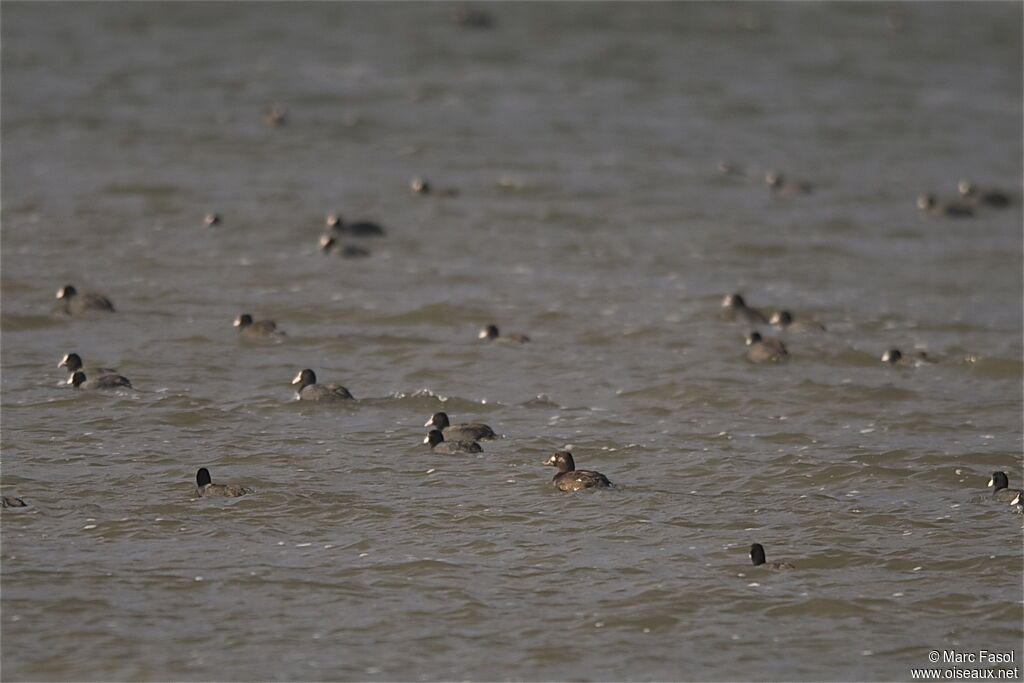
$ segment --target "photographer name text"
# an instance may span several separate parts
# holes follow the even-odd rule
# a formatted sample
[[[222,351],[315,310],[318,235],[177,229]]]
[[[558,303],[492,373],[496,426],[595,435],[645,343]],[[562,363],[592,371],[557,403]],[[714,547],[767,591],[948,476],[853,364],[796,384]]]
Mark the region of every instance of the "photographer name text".
[[[1015,662],[1015,651],[1001,652],[996,652],[985,650],[962,652],[954,650],[934,650],[929,653],[928,657],[931,662],[980,664],[1006,664]]]

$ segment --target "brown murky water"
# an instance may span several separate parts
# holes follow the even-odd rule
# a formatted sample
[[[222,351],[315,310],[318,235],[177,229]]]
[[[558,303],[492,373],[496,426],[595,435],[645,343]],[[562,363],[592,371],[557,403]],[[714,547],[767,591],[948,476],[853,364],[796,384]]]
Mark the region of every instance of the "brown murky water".
[[[816,4],[485,4],[490,28],[454,23],[454,4],[269,3],[3,3],[2,493],[23,497],[30,507],[2,511],[2,665],[8,680],[562,680],[905,680],[937,650],[1022,651],[1021,517],[989,499],[985,483],[996,469],[1022,484],[1021,5],[1014,3]],[[826,323],[826,334],[783,334],[792,358],[784,366],[758,367],[744,361],[746,326],[722,321],[718,302],[733,290],[765,309],[786,308]],[[913,207],[919,192],[951,196],[963,176],[1010,190],[1015,206],[963,220],[928,219]],[[433,411],[489,423],[503,436],[475,456],[435,456],[420,441]],[[382,222],[387,237],[365,240],[369,259],[339,259],[316,251],[327,212]],[[132,378],[134,391],[73,392],[55,365],[70,350]],[[582,468],[602,470],[620,490],[559,494],[541,460],[568,445]],[[313,406],[294,401],[290,379],[305,366],[353,391],[356,402]],[[68,283],[110,296],[118,312],[69,317],[52,312],[54,291]],[[190,498],[199,466],[256,492],[236,500]],[[230,321],[241,312],[275,320],[288,335],[279,343],[241,342]],[[760,178],[771,167],[817,184],[812,195],[774,199]],[[893,369],[878,360],[888,347],[924,348],[939,364]],[[778,574],[750,567],[746,551],[754,541],[799,570]],[[482,344],[475,334],[487,322],[532,336],[528,345]],[[412,196],[406,186],[417,175],[458,196]],[[265,126],[260,112],[277,101],[289,107],[285,126]],[[744,175],[719,175],[719,159],[741,164]]]

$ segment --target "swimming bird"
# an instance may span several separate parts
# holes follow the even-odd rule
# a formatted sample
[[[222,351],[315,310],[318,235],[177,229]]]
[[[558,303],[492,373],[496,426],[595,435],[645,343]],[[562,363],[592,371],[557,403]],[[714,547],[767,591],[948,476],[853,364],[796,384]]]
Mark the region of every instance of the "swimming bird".
[[[490,324],[480,330],[477,338],[500,343],[525,343],[531,341],[527,335],[519,333],[510,333],[502,335],[496,325]]]
[[[488,29],[493,26],[494,20],[491,14],[482,10],[473,8],[461,7],[453,11],[452,18],[454,23],[461,26],[479,29]]]
[[[318,384],[315,372],[308,368],[300,371],[292,381],[292,385],[297,385],[297,395],[300,400],[349,400],[354,398],[347,388],[337,383]]]
[[[82,370],[74,371],[66,382],[73,385],[77,389],[86,389],[84,390],[119,388],[119,387],[132,388],[130,381],[126,377],[115,374],[109,374],[90,379],[86,375]]]
[[[934,195],[928,194],[922,194],[916,198],[916,205],[918,209],[930,215],[943,217],[960,218],[972,217],[974,213],[973,209],[967,204],[960,202],[941,202],[936,199]]]
[[[415,177],[410,182],[409,186],[411,194],[422,195],[431,195],[443,197],[454,197],[458,195],[458,190],[454,188],[436,188],[424,178],[420,177]]]
[[[221,223],[221,218],[219,214],[215,212],[205,213],[203,221],[205,226],[212,226],[217,225]]]
[[[239,497],[253,492],[253,490],[242,486],[231,484],[213,484],[210,473],[207,468],[203,467],[197,471],[196,479],[197,483],[196,492],[197,497],[211,496],[230,497]]]
[[[473,453],[482,452],[482,447],[474,441],[463,439],[446,440],[441,431],[437,429],[432,429],[424,439],[424,443],[428,443],[433,451],[440,453]]]
[[[73,285],[66,285],[58,290],[56,298],[63,302],[63,311],[67,314],[79,314],[89,310],[98,310],[110,312],[114,312],[114,306],[108,298],[102,295],[91,293],[85,293],[79,294]]]
[[[825,326],[812,319],[799,318],[795,319],[789,311],[783,310],[774,313],[769,320],[770,324],[778,326],[782,331],[793,332],[805,332],[826,331]]]
[[[936,361],[929,357],[925,351],[917,350],[904,354],[899,348],[892,348],[883,353],[881,357],[881,361],[892,365],[911,366],[915,366],[928,363],[935,363]]]
[[[993,473],[991,478],[987,485],[993,489],[992,498],[997,500],[1010,502],[1022,493],[1021,489],[1015,489],[1009,488],[1009,483],[1008,478],[1005,472],[999,471]]]
[[[768,324],[768,318],[759,310],[754,308],[748,307],[743,296],[737,292],[726,296],[722,302],[722,308],[726,309],[725,314],[727,319],[734,321],[738,321],[750,324]]]
[[[750,347],[747,352],[747,358],[750,362],[759,363],[771,362],[776,363],[785,361],[788,357],[788,352],[784,344],[779,340],[775,338],[764,338],[759,332],[755,331],[746,336],[745,344]]]
[[[271,320],[254,321],[251,315],[247,313],[236,317],[232,325],[239,328],[239,333],[242,338],[255,339],[278,339],[286,335],[284,331],[278,329],[276,323]]]
[[[414,177],[409,183],[410,193],[424,195],[430,194],[432,187],[426,179],[419,177]]]
[[[1001,191],[993,189],[982,189],[969,180],[963,179],[958,182],[958,190],[960,194],[967,203],[977,206],[982,205],[997,208],[1005,208],[1011,203],[1008,195]]]
[[[793,181],[787,180],[781,172],[773,170],[766,172],[765,181],[775,196],[784,197],[790,197],[805,194],[810,194],[813,190],[813,185],[807,182],[801,181]]]
[[[610,488],[615,487],[605,475],[599,472],[586,470],[577,470],[571,453],[567,451],[557,451],[547,460],[542,462],[542,464],[556,467],[558,471],[553,477],[552,482],[555,487],[563,491],[573,491],[586,488]]]
[[[282,104],[276,103],[264,109],[262,119],[265,124],[273,126],[280,126],[285,124],[287,120],[287,108]]]
[[[117,369],[96,367],[84,368],[82,358],[76,353],[72,352],[64,355],[63,359],[59,362],[58,367],[63,367],[67,369],[69,376],[76,371],[81,370],[89,376],[97,377],[102,375],[117,374]]]
[[[448,415],[444,412],[435,412],[423,426],[432,426],[441,431],[446,439],[467,440],[475,441],[496,439],[497,436],[491,427],[482,423],[470,423],[450,424]]]
[[[385,233],[384,229],[378,224],[370,221],[358,221],[351,223],[345,223],[340,215],[336,213],[331,213],[326,217],[325,222],[327,228],[332,234],[362,237],[375,236],[383,236]]]
[[[363,247],[342,243],[332,235],[324,234],[319,238],[319,248],[326,254],[328,253],[338,255],[344,258],[361,258],[370,256],[371,252]]]
[[[747,174],[746,170],[739,164],[726,160],[719,160],[717,167],[719,174],[729,176],[746,176]]]
[[[766,562],[765,552],[763,546],[759,543],[753,543],[750,549],[750,558],[754,566],[764,566],[767,568],[775,570],[793,569],[797,568],[793,564],[786,562]]]

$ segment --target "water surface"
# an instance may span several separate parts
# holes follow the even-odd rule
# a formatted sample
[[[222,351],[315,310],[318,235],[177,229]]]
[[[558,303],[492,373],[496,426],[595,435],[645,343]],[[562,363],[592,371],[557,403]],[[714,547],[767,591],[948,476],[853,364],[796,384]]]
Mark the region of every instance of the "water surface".
[[[9,680],[801,680],[903,680],[935,650],[1021,652],[1021,517],[988,499],[985,483],[997,469],[1022,482],[1021,5],[1013,3],[485,4],[490,29],[457,24],[447,3],[5,3],[3,25],[2,490],[30,504],[2,512],[2,656]],[[722,321],[718,302],[733,290],[765,309],[784,308],[826,323],[824,335],[783,335],[792,357],[784,366],[758,367],[744,361],[746,326]],[[961,176],[1010,190],[1015,205],[960,221],[927,218],[913,207],[919,192],[952,197]],[[420,441],[435,410],[491,424],[502,436],[477,456],[435,456]],[[372,257],[346,261],[316,251],[327,212],[382,222],[388,236],[364,242]],[[558,493],[540,462],[562,447],[618,484],[618,491]],[[131,377],[133,392],[73,392],[55,365],[70,350]],[[288,382],[304,366],[348,387],[359,400],[338,405],[299,404]],[[112,297],[118,312],[69,317],[53,312],[55,290],[68,283]],[[276,320],[288,336],[279,344],[242,342],[230,322],[242,312]],[[256,489],[238,500],[191,499],[195,470]],[[760,179],[771,167],[816,184],[812,195],[774,199]],[[937,364],[894,369],[878,361],[887,348],[925,349]],[[475,332],[487,322],[531,335],[528,345],[482,344]],[[748,565],[752,541],[799,570],[774,574]],[[413,196],[406,186],[417,175],[458,196]],[[265,126],[260,113],[276,101],[289,107],[285,126]],[[743,175],[720,175],[721,159],[741,165]],[[222,214],[220,226],[202,225],[207,211]]]

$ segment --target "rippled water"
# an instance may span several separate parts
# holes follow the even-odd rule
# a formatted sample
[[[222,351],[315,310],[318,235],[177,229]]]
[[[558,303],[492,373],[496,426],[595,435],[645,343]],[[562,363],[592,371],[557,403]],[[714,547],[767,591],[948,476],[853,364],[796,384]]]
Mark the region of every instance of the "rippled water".
[[[2,488],[30,505],[2,512],[2,649],[5,680],[485,679],[562,680],[906,679],[937,649],[1022,652],[1021,518],[988,498],[985,482],[995,469],[1022,483],[1021,7],[1018,3],[485,4],[491,28],[458,24],[451,4],[3,3]],[[827,324],[827,334],[784,335],[791,361],[767,368],[745,362],[745,326],[722,321],[718,302],[732,290],[769,309],[786,307]],[[921,191],[951,197],[961,176],[1010,190],[1014,205],[965,220],[927,219],[913,207]],[[475,456],[435,456],[420,441],[433,411],[491,424],[503,437]],[[360,261],[321,256],[315,244],[327,212],[380,221],[388,231]],[[69,350],[128,375],[134,391],[73,392],[55,365]],[[619,490],[560,494],[540,461],[568,445],[581,467],[604,471]],[[336,405],[296,403],[289,381],[304,366],[347,386],[359,400]],[[54,312],[54,291],[67,283],[109,295],[118,312],[70,317]],[[288,336],[278,344],[240,341],[230,321],[242,312],[276,320]],[[197,467],[256,491],[241,499],[191,499]],[[771,167],[817,184],[813,195],[774,199],[760,178]],[[924,348],[939,364],[895,369],[878,361],[889,347]],[[475,332],[487,322],[532,336],[528,345],[482,344]],[[799,568],[778,574],[749,566],[750,542]],[[406,185],[417,174],[458,196],[413,196]],[[289,107],[285,126],[264,126],[260,111],[277,101]],[[743,166],[742,176],[717,173],[722,158]],[[221,225],[203,226],[207,211],[220,212]]]

